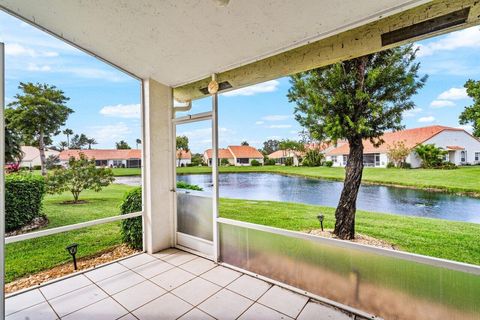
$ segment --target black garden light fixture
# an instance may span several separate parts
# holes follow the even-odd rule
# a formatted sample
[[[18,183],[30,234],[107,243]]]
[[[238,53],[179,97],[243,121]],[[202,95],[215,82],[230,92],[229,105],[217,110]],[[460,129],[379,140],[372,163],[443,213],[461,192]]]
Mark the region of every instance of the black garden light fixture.
[[[76,271],[77,270],[77,266],[76,255],[78,248],[78,244],[76,243],[74,243],[67,246],[66,249],[72,257],[73,259],[74,270]]]
[[[321,231],[324,231],[323,224],[324,219],[324,215],[323,214],[319,214],[317,217],[318,221],[319,220],[321,227]]]

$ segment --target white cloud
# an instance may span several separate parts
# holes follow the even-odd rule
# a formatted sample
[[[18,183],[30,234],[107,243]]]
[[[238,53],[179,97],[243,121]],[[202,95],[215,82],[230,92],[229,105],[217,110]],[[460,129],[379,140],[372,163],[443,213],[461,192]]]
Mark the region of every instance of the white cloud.
[[[5,54],[11,56],[15,56],[15,57],[19,56],[40,57],[55,57],[59,56],[59,53],[54,51],[37,51],[31,48],[22,45],[18,43],[7,43],[5,47]]]
[[[425,117],[420,117],[418,120],[418,122],[423,123],[429,123],[435,121],[435,117],[431,116],[427,116]]]
[[[268,115],[263,117],[262,116],[262,120],[269,121],[283,121],[291,118],[291,115]]]
[[[255,123],[256,125],[260,125],[264,124],[264,121],[256,121]]]
[[[100,109],[100,114],[110,117],[129,118],[140,118],[140,104],[127,104],[129,105],[117,104],[119,105],[106,106],[102,107],[101,111]]]
[[[5,47],[5,54],[11,56],[30,56],[32,57],[36,55],[35,50],[28,48],[25,47],[17,43],[12,43],[8,44],[8,42]]]
[[[466,88],[457,88],[453,87],[448,90],[441,93],[437,98],[437,99],[442,100],[457,100],[468,99],[469,97],[467,93]]]
[[[435,41],[431,41],[425,44],[417,44],[419,50],[417,54],[419,57],[430,56],[434,54],[439,51],[450,51],[461,48],[480,48],[480,29],[477,27],[470,28],[455,32],[453,32]]]
[[[455,106],[455,103],[451,101],[447,100],[435,100],[431,102],[430,107],[435,108],[451,107]]]
[[[470,133],[474,132],[473,131],[473,126],[471,125],[460,125],[455,128],[457,128],[465,130]]]
[[[293,125],[285,124],[281,124],[279,125],[268,125],[267,128],[274,129],[282,129],[291,128],[292,126]]]
[[[235,90],[228,92],[223,93],[222,95],[225,96],[229,97],[234,96],[251,96],[256,94],[261,93],[273,92],[277,90],[280,83],[280,82],[276,80],[272,80],[266,82]]]
[[[44,65],[40,66],[34,63],[29,63],[27,69],[28,71],[41,72],[47,72],[51,71],[51,67],[48,65]]]
[[[125,139],[127,135],[133,131],[125,123],[121,122],[113,125],[105,125],[92,127],[90,135],[96,139],[99,144],[108,145],[114,146],[114,142],[121,139]]]
[[[423,111],[423,109],[421,108],[413,108],[415,109],[405,111],[403,114],[404,117],[413,117],[417,115],[419,113]]]

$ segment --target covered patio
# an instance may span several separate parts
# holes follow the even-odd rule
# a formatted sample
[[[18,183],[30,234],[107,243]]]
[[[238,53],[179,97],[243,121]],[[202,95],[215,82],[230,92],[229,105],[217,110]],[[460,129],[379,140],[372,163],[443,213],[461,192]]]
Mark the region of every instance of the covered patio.
[[[4,199],[0,207],[1,241],[7,244],[136,217],[143,218],[143,247],[144,253],[37,287],[2,299],[1,312],[8,319],[286,319],[371,319],[376,317],[402,319],[479,319],[480,267],[466,264],[337,240],[219,217],[218,161],[212,161],[213,194],[176,190],[176,126],[197,121],[209,121],[212,129],[212,159],[218,159],[218,95],[225,92],[401,45],[425,38],[479,24],[480,4],[477,0],[433,0],[327,1],[322,0],[284,1],[226,0],[180,1],[126,1],[0,0],[1,9],[53,35],[138,79],[142,89],[142,167],[143,211],[4,238]],[[211,111],[180,117],[175,112],[190,110],[192,100],[211,97]],[[4,246],[1,246],[0,260],[4,261]],[[4,105],[3,85],[0,102]]]

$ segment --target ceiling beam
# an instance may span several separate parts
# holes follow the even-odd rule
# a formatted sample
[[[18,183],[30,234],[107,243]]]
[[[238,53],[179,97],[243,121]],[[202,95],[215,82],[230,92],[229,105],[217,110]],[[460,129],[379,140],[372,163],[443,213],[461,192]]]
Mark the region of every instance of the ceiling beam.
[[[428,3],[339,34],[258,61],[224,72],[217,74],[218,83],[228,82],[232,87],[224,91],[232,90],[305,71],[376,52],[393,47],[476,25],[480,24],[480,0],[435,0]],[[195,82],[174,88],[174,98],[179,101],[195,100],[206,96],[205,89],[212,78],[206,78]],[[398,41],[385,41],[385,35],[389,34],[400,40],[403,27],[407,39]],[[460,21],[458,12],[466,8],[468,15],[465,21]],[[432,27],[427,33],[425,29],[433,25],[442,26],[438,28]],[[446,16],[451,13],[451,18]],[[382,34],[384,39],[382,46]]]

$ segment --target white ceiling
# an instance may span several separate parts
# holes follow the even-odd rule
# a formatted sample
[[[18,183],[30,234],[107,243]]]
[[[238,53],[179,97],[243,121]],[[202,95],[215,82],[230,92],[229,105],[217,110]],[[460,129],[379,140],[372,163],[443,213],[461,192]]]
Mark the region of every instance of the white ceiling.
[[[0,5],[12,13],[32,22],[141,78],[152,78],[167,85],[176,86],[204,78],[214,72],[221,72],[319,39],[426,2],[422,0],[233,0],[225,7],[220,7],[215,0],[33,0],[0,0]]]

